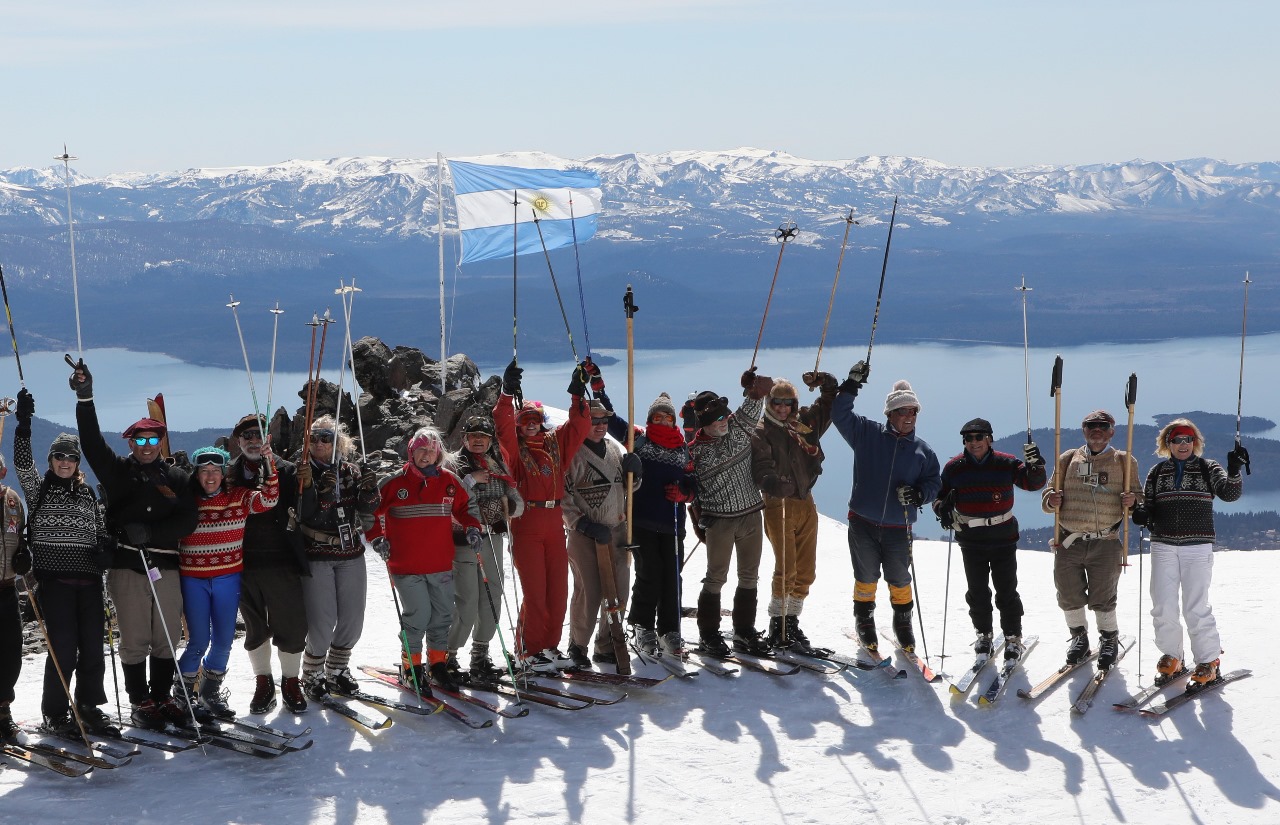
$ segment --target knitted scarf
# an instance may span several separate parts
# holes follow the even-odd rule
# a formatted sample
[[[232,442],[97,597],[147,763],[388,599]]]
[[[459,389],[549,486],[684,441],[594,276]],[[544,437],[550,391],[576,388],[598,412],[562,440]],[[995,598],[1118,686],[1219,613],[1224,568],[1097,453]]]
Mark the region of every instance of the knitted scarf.
[[[548,437],[548,433],[541,432],[531,438],[521,438],[519,451],[521,463],[529,474],[535,476],[544,474],[544,467],[549,467],[553,476],[560,467],[559,445],[557,440],[554,436]]]
[[[799,421],[798,415],[791,415],[784,421],[777,418],[767,405],[764,411],[764,421],[783,428],[795,441],[808,456],[815,456],[819,450],[819,445],[809,443],[804,436],[812,432],[812,428]]]
[[[644,435],[655,444],[665,449],[677,449],[685,445],[683,430],[672,425],[652,423],[645,428]]]

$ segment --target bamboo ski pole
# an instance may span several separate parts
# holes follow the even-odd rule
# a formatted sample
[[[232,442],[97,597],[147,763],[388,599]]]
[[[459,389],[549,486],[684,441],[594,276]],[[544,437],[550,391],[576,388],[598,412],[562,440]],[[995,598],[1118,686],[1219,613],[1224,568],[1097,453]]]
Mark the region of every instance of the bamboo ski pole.
[[[1063,359],[1059,354],[1055,359],[1051,380],[1051,395],[1054,399],[1055,409],[1054,442],[1054,452],[1055,468],[1053,476],[1053,489],[1061,494],[1062,479],[1059,477],[1061,469],[1061,390],[1063,371]],[[1053,532],[1050,541],[1050,549],[1056,549],[1059,544],[1059,530],[1061,503],[1054,510]]]
[[[1134,429],[1135,408],[1138,380],[1135,372],[1130,374],[1126,387],[1125,400],[1128,419],[1125,460],[1123,470],[1123,478],[1122,495],[1130,492],[1132,454]],[[1130,509],[1122,504],[1123,524],[1122,566],[1128,566],[1129,513]]]
[[[81,739],[88,750],[92,751],[92,746],[79,710],[79,706],[73,695],[69,682],[52,644],[43,615],[43,611],[39,607],[37,593],[32,587],[26,576],[14,573],[17,579],[22,579],[24,589],[28,595],[28,599],[44,640],[49,658],[52,662],[62,688],[67,697],[70,711],[79,731]]]
[[[791,222],[781,225],[774,233],[779,243],[779,252],[760,327],[751,362],[751,368],[755,367],[756,361],[776,284],[783,254],[788,244],[798,233],[798,229],[795,223]]]
[[[1027,293],[1033,289],[1027,287],[1023,276],[1020,286],[1015,288],[1021,292],[1022,314],[1024,333],[1024,373],[1025,399],[1027,426],[1026,432],[1027,444],[1032,443],[1032,434],[1030,396],[1029,361],[1028,326],[1027,319]]]
[[[1241,436],[1243,379],[1244,371],[1245,346],[1247,331],[1248,288],[1251,281],[1247,271],[1244,281],[1244,294],[1242,320],[1241,346],[1235,436],[1235,451],[1243,458],[1243,466],[1246,474],[1251,474],[1251,467],[1248,453],[1242,445]]]
[[[7,286],[4,278],[3,267],[0,265],[0,293],[3,297],[4,308],[9,329],[21,387],[25,389],[25,381],[21,363],[20,354],[7,291]]]
[[[851,208],[845,219],[846,225],[839,255],[828,307],[823,326],[814,367],[814,373],[818,372],[823,349],[835,298],[843,261],[852,226],[859,224],[853,217],[853,211]],[[810,387],[811,392],[816,388]]]
[[[628,285],[624,297],[624,306],[626,317],[628,403],[627,420],[628,424],[627,453],[634,452],[635,429],[634,424],[635,394],[634,367],[634,314],[638,311],[638,307],[634,302],[634,295],[631,285]],[[628,548],[634,548],[632,520],[634,498],[632,489],[634,474],[628,472],[625,479],[626,489],[626,539]]]
[[[893,205],[880,278],[876,303],[874,311],[867,356],[865,360],[868,367],[870,366],[872,349],[880,311],[893,231],[896,220],[896,209],[899,199],[895,197]]]

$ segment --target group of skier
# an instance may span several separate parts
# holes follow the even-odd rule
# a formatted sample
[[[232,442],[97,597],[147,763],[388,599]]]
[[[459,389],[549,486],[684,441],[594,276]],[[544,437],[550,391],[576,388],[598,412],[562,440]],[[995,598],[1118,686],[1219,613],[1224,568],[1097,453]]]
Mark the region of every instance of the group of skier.
[[[706,544],[706,573],[696,600],[698,651],[713,657],[811,649],[799,619],[816,574],[817,512],[812,493],[825,459],[821,438],[832,424],[854,452],[854,478],[848,513],[848,541],[854,574],[853,611],[857,640],[871,652],[879,645],[874,615],[880,578],[888,585],[893,642],[913,652],[912,529],[927,504],[961,547],[977,654],[993,653],[997,614],[1006,660],[1022,657],[1023,606],[1018,594],[1014,489],[1043,490],[1043,509],[1055,514],[1054,577],[1069,634],[1068,664],[1093,656],[1086,610],[1095,613],[1098,669],[1112,668],[1120,652],[1116,587],[1126,551],[1117,533],[1129,515],[1152,532],[1152,607],[1161,681],[1189,674],[1196,685],[1215,681],[1221,648],[1208,599],[1214,545],[1212,499],[1236,500],[1248,455],[1238,444],[1223,466],[1203,457],[1204,437],[1192,422],[1180,418],[1162,427],[1155,448],[1161,460],[1141,483],[1136,458],[1111,446],[1116,419],[1101,409],[1082,420],[1084,444],[1057,455],[1052,473],[1029,437],[1021,458],[994,450],[991,423],[976,417],[960,427],[963,450],[943,465],[915,430],[922,403],[909,382],[895,381],[877,415],[854,411],[871,369],[860,360],[843,381],[826,372],[805,373],[803,383],[818,396],[807,406],[792,382],[744,371],[738,406],[710,389],[694,394],[681,413],[665,392],[649,405],[642,423],[627,421],[612,407],[599,366],[587,359],[572,370],[567,421],[553,428],[541,403],[522,399],[522,370],[513,359],[492,412],[467,418],[458,453],[429,425],[407,435],[404,466],[384,479],[354,461],[354,440],[332,415],[311,420],[296,465],[272,454],[260,415],[247,415],[233,426],[229,444],[195,450],[190,473],[163,460],[167,425],[148,416],[125,428],[127,455],[116,454],[99,428],[91,373],[82,360],[72,366],[79,435],[63,433],[50,444],[44,475],[35,468],[30,434],[36,401],[25,388],[18,394],[13,460],[28,506],[0,484],[6,519],[0,564],[0,736],[17,732],[9,710],[22,657],[14,576],[34,579],[49,646],[41,706],[48,729],[106,728],[103,648],[104,570],[119,631],[120,668],[135,725],[156,728],[204,715],[233,717],[223,681],[239,612],[256,685],[248,710],[263,714],[277,705],[271,650],[276,649],[283,703],[295,713],[329,693],[358,691],[349,658],[363,631],[368,547],[384,560],[400,607],[401,682],[421,694],[498,677],[508,666],[490,648],[501,619],[503,554],[510,551],[522,592],[511,666],[529,675],[602,665],[625,670],[631,658],[620,629],[625,614],[631,649],[678,668],[687,653],[680,631],[685,524]],[[759,571],[765,536],[775,555],[765,631],[757,629]],[[729,634],[721,634],[722,595],[731,562],[737,562]],[[101,502],[84,481],[82,458],[100,480]],[[1180,611],[1190,635],[1190,659],[1184,650]],[[457,658],[470,640],[467,671]],[[185,618],[186,648],[175,660]],[[560,652],[567,612],[568,652]]]

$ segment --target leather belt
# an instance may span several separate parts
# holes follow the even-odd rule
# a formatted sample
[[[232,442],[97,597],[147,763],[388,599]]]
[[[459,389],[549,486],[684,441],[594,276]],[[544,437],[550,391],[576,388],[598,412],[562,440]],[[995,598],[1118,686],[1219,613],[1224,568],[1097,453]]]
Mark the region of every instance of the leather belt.
[[[526,500],[525,503],[526,507],[530,507],[544,509],[554,509],[562,505],[559,500],[535,501]]]
[[[315,545],[326,546],[341,546],[341,540],[338,535],[321,531],[315,530],[305,525],[299,524],[299,529],[302,534]]]

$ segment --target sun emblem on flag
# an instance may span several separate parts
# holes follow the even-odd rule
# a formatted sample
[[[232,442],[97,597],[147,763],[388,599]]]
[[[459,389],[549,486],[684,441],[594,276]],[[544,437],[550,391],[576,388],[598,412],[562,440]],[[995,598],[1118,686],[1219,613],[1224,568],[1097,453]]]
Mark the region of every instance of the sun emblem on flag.
[[[550,200],[545,195],[537,195],[533,200],[532,204],[535,210],[540,213],[544,213],[548,212],[551,206]]]

